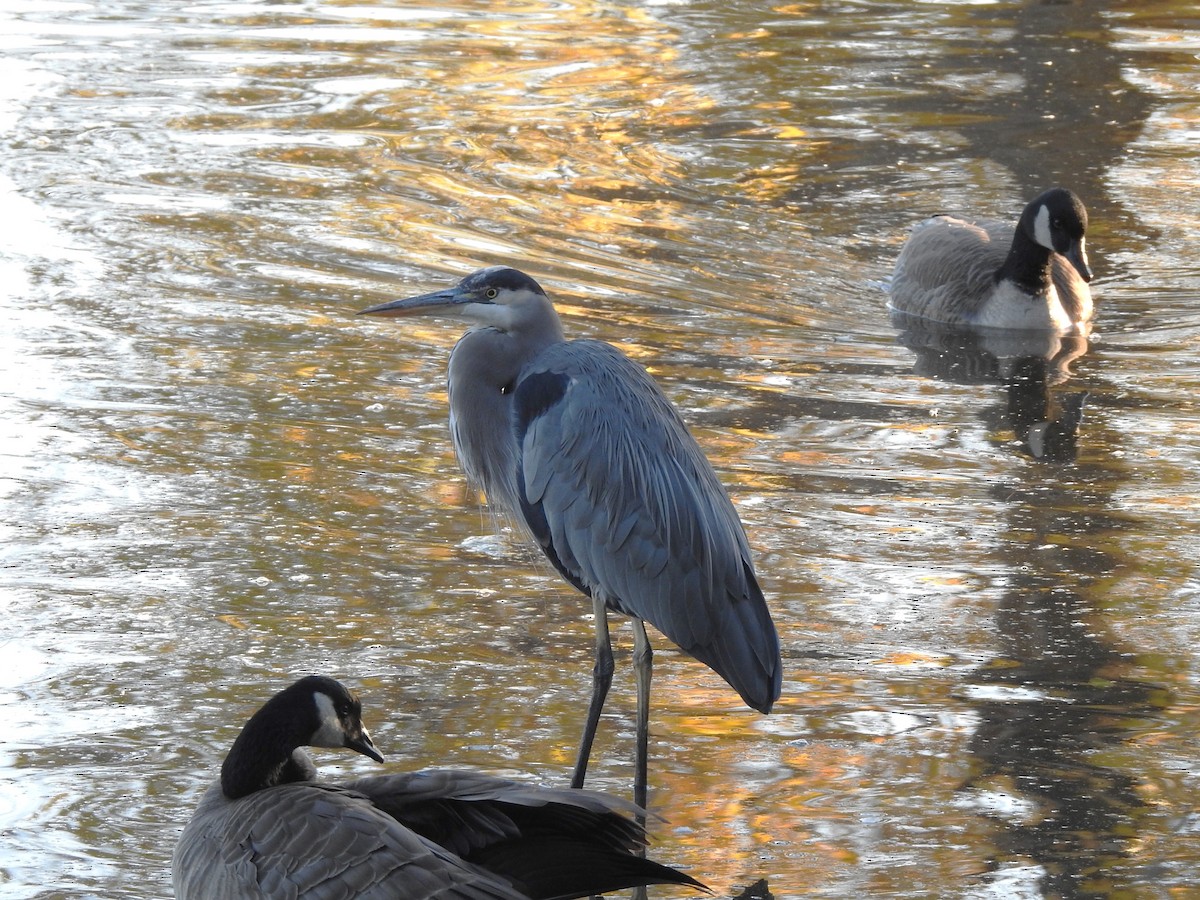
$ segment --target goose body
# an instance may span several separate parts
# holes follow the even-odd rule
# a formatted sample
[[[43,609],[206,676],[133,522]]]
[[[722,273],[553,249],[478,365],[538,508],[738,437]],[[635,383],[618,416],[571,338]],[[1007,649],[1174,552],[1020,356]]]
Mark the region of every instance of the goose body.
[[[913,228],[897,260],[890,287],[892,308],[902,313],[945,324],[1010,329],[1068,332],[1082,330],[1093,314],[1093,303],[1089,283],[1092,277],[1085,246],[1087,214],[1082,202],[1070,191],[1056,187],[1041,194],[1026,206],[1015,228],[1009,224],[941,215],[925,220]]]
[[[208,789],[178,842],[173,859],[173,881],[177,900],[248,898],[311,900],[425,900],[430,897],[463,900],[520,900],[575,897],[651,883],[700,884],[683,873],[641,857],[646,835],[633,816],[642,812],[632,805],[596,792],[533,786],[470,771],[438,770],[363,778],[336,785],[315,780],[315,769],[299,746],[345,747],[383,761],[362,725],[357,698],[336,680],[315,676],[300,680],[276,696],[247,723],[222,767],[222,779]]]

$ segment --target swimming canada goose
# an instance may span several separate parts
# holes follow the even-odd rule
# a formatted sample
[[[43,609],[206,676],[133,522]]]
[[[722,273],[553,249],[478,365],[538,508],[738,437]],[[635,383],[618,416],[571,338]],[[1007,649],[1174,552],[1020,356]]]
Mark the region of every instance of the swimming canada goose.
[[[537,787],[469,771],[437,770],[364,778],[339,785],[316,781],[316,769],[301,746],[348,748],[383,762],[362,722],[359,699],[333,678],[310,675],[274,696],[245,724],[222,766],[220,779],[208,789],[178,842],[173,859],[173,883],[177,900],[227,900],[231,898],[362,898],[376,900],[569,898],[649,884],[679,884],[707,890],[702,884],[681,872],[639,856],[647,841],[635,806],[598,792]]]
[[[1086,210],[1077,196],[1067,189],[1057,188],[1046,191],[1026,206],[1015,229],[1007,224],[939,215],[915,225],[897,260],[890,287],[892,309],[942,323],[1013,329],[1069,331],[1083,328],[1092,315],[1092,298],[1088,284],[1092,277],[1085,250]]]

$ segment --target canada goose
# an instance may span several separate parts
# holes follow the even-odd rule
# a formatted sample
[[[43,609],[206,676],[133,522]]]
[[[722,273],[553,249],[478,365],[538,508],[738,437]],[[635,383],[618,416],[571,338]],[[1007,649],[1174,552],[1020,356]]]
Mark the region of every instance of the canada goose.
[[[1069,190],[1053,187],[1026,205],[1015,229],[1005,224],[940,215],[915,225],[896,262],[890,288],[893,309],[941,323],[1012,329],[1069,331],[1082,328],[1092,315],[1091,272],[1085,249],[1087,213],[1080,199]]]
[[[439,770],[364,778],[342,784],[317,782],[315,767],[300,746],[344,747],[383,761],[362,723],[360,701],[336,679],[309,675],[277,694],[248,720],[223,763],[220,780],[208,789],[177,843],[173,858],[173,882],[177,900],[228,900],[232,898],[362,898],[374,900],[569,898],[648,884],[665,883],[708,889],[684,873],[638,856],[647,841],[635,806],[597,792],[536,787],[467,771]]]

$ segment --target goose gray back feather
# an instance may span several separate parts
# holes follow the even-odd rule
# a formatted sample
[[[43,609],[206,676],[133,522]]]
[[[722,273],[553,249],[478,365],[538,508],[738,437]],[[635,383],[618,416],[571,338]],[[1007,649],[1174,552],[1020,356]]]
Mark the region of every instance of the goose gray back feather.
[[[463,900],[524,900],[527,896],[480,867],[473,865],[417,834],[374,806],[368,797],[336,785],[304,782],[276,786],[231,801],[216,783],[209,788],[179,840],[173,862],[176,900],[227,900],[231,898],[308,898],[324,900],[415,900],[419,898],[459,898]]]
[[[892,308],[904,313],[945,324],[1065,332],[1082,329],[1092,316],[1091,273],[1085,250],[1086,210],[1075,194],[1057,187],[1042,194],[1026,207],[1016,227],[1003,223],[941,215],[926,220],[914,226],[896,262],[890,286]]]

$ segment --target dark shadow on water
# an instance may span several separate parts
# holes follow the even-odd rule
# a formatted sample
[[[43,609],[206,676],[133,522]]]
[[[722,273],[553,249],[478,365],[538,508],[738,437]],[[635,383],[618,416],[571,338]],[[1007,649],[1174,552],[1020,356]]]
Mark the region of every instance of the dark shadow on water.
[[[740,892],[731,896],[731,900],[774,900],[774,896],[770,890],[767,879],[763,878],[748,885]],[[647,888],[638,888],[631,894],[632,900],[647,900]]]
[[[1109,172],[1122,162],[1127,145],[1136,140],[1153,107],[1153,98],[1124,77],[1128,56],[1114,41],[1113,4],[1107,0],[1073,0],[1069,2],[1028,2],[1015,5],[1009,12],[1012,35],[1006,42],[1009,52],[989,57],[996,79],[1020,86],[1014,91],[983,91],[963,108],[962,133],[979,157],[993,159],[1013,174],[1023,198],[1030,199],[1048,187],[1059,183],[1074,188],[1093,212],[1101,210],[1113,228],[1136,229],[1136,220],[1109,196]],[[995,22],[995,13],[990,6],[968,7],[968,15],[984,29]]]
[[[985,411],[985,417],[996,431],[1007,426],[1030,457],[1050,462],[1069,462],[1075,460],[1087,392],[1066,392],[1060,389],[1071,376],[1070,366],[1088,351],[1087,335],[1058,335],[1050,333],[960,328],[942,326],[892,311],[892,324],[899,329],[897,341],[915,353],[914,373],[959,384],[999,384],[1005,388],[1006,402],[1000,409]]]
[[[1134,655],[1119,648],[1099,602],[1105,579],[1130,562],[1103,548],[1121,545],[1114,538],[1130,524],[1112,509],[1112,493],[1120,484],[1122,473],[1105,455],[1093,454],[1078,466],[1027,469],[1027,485],[997,484],[991,493],[1005,511],[1008,537],[1003,548],[1006,587],[994,620],[998,653],[968,678],[965,688],[980,718],[969,746],[980,768],[962,788],[996,825],[990,868],[980,879],[1011,865],[1036,870],[1040,896],[1059,898],[1114,898],[1128,895],[1122,869],[1137,846],[1146,803],[1139,791],[1138,769],[1103,765],[1124,742],[1172,702],[1165,687],[1137,680]]]
[[[1133,654],[1121,651],[1110,634],[1096,587],[1130,561],[1114,556],[1118,535],[1131,524],[1114,509],[1113,497],[1127,474],[1108,451],[1121,443],[1108,434],[1079,462],[1079,442],[1086,392],[1067,390],[1073,364],[1088,350],[1087,337],[944,328],[894,314],[899,342],[914,352],[916,373],[953,383],[1002,386],[1005,399],[980,391],[981,416],[997,432],[1010,429],[1026,456],[1055,465],[1013,468],[1020,481],[999,481],[989,490],[1006,523],[995,556],[1004,588],[993,622],[999,652],[965,681],[964,690],[980,719],[969,745],[979,768],[959,790],[994,825],[994,852],[977,881],[985,885],[1021,870],[1038,883],[1038,896],[1061,898],[1116,898],[1127,890],[1118,873],[1138,842],[1138,827],[1146,808],[1136,771],[1097,763],[1171,702],[1165,688],[1136,680]]]
[[[978,795],[1009,796],[1019,811],[983,812],[996,820],[994,870],[1007,863],[1036,864],[1043,896],[1069,898],[1117,896],[1119,888],[1106,880],[1105,872],[1125,857],[1136,840],[1138,812],[1145,806],[1132,773],[1092,762],[1106,748],[1120,743],[1129,730],[1160,709],[1165,699],[1162,689],[1129,678],[1130,662],[1091,635],[1095,617],[1085,600],[1071,590],[1050,588],[1014,589],[996,619],[1009,652],[982,667],[971,682],[980,693],[997,692],[974,703],[981,720],[969,747],[981,765],[978,773],[961,789]]]
[[[1054,394],[1049,390],[1046,361],[1036,358],[1026,357],[1017,361],[1006,381],[1008,401],[1007,417],[1016,437],[1034,458],[1057,462],[1074,461],[1077,455],[1079,430],[1083,417],[1087,391]]]
[[[761,879],[749,885],[741,892],[733,896],[731,900],[774,900],[774,896],[770,890],[766,879]]]

